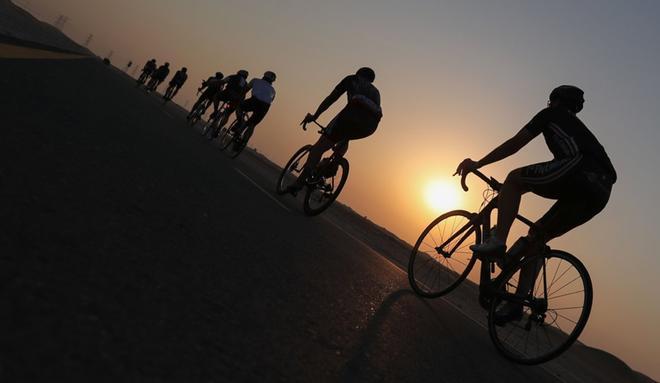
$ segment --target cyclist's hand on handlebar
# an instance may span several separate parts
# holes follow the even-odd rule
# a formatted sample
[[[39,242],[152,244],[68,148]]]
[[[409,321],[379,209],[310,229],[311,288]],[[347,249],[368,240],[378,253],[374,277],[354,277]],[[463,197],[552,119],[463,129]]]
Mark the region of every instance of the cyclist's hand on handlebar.
[[[478,162],[472,160],[472,159],[468,158],[464,160],[458,165],[458,166],[454,175],[462,175],[460,176],[466,175],[471,172],[478,169],[479,167]]]
[[[313,115],[309,113],[307,113],[307,114],[303,120],[300,124],[303,128],[303,130],[306,130],[306,124],[307,124],[316,120],[316,117]]]
[[[307,114],[301,123],[302,124],[300,125],[305,124],[312,122],[316,120],[316,117],[313,115],[309,113],[307,113]]]

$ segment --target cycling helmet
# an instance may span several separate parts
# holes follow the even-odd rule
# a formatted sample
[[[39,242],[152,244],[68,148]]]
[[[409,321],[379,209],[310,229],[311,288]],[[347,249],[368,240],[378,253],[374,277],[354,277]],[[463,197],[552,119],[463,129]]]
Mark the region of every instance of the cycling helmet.
[[[244,80],[245,78],[246,80],[249,75],[249,74],[247,70],[242,70],[244,69],[237,71],[237,74],[244,78]]]
[[[361,67],[355,74],[363,78],[364,78],[370,82],[373,82],[375,79],[375,73],[372,68],[366,67]]]
[[[584,102],[584,92],[579,88],[575,86],[571,85],[562,85],[554,89],[553,89],[549,96],[550,102],[559,101],[563,105],[565,105],[570,110],[577,114],[581,110]]]
[[[224,74],[221,72],[216,72],[215,77],[215,78],[220,80],[224,78]]]
[[[276,75],[274,72],[270,71],[266,71],[263,76],[263,78],[264,80],[270,82],[268,83],[273,83],[276,79]]]

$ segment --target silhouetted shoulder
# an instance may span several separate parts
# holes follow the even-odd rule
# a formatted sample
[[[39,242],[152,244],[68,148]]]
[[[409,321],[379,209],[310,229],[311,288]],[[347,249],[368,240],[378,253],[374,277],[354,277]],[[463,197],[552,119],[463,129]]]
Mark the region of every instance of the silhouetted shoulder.
[[[523,127],[535,136],[543,132],[543,131],[553,118],[554,112],[550,107],[544,109],[539,112]]]
[[[349,75],[344,78],[341,81],[335,88],[335,90],[343,92],[347,92],[351,87],[352,84],[357,76],[355,75]]]

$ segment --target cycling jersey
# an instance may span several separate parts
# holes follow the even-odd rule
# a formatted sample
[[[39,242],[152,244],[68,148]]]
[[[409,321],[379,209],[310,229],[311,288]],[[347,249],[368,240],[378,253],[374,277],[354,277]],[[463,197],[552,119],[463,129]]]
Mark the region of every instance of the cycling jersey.
[[[557,237],[586,222],[601,211],[608,202],[613,184],[617,177],[616,172],[604,149],[595,137],[575,115],[562,108],[546,108],[537,114],[524,128],[534,136],[543,133],[547,146],[554,156],[553,160],[526,166],[519,169],[522,181],[526,189],[538,195],[557,201],[549,211],[536,222],[541,227],[548,239]]]
[[[204,82],[203,86],[206,87],[205,93],[212,94],[214,94],[222,89],[223,85],[222,81],[216,78],[213,77],[208,79],[208,80]]]
[[[169,75],[170,71],[168,67],[162,66],[160,67],[159,67],[153,75],[153,77],[161,81],[162,81]]]
[[[328,124],[325,135],[330,139],[336,142],[344,140],[354,140],[364,138],[373,134],[377,128],[382,116],[382,110],[380,106],[380,94],[377,88],[367,80],[357,75],[349,75],[342,80],[335,88],[333,93],[338,94],[346,92],[348,99],[348,103],[332,121]]]
[[[365,108],[375,115],[381,115],[378,117],[382,117],[382,110],[380,106],[380,95],[378,89],[369,81],[357,75],[353,74],[346,77],[335,87],[335,92],[346,92],[349,106],[353,106]]]
[[[181,86],[186,82],[188,77],[187,74],[181,71],[177,71],[170,82],[171,85],[176,85],[180,87]]]
[[[251,88],[252,98],[254,98],[269,105],[272,104],[276,94],[275,90],[270,83],[262,79],[256,78],[251,80],[249,85]]]
[[[244,93],[247,84],[244,78],[239,75],[235,74],[227,77],[223,80],[226,84],[225,90],[229,91],[231,93],[240,94]]]
[[[549,107],[538,113],[524,128],[534,136],[543,133],[547,146],[557,160],[573,160],[568,162],[574,165],[580,164],[599,173],[606,175],[614,183],[617,177],[616,172],[610,160],[603,147],[577,116],[562,108],[553,108]]]
[[[152,61],[148,61],[144,66],[142,70],[142,72],[149,73],[153,72],[156,68],[156,63]]]

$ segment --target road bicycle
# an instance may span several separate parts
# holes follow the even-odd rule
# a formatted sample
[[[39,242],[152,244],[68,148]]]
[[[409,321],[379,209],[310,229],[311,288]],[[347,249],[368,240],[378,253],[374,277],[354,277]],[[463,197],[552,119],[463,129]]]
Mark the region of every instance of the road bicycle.
[[[218,110],[213,112],[206,123],[205,123],[200,132],[201,135],[206,136],[210,140],[217,138],[221,130],[228,119],[233,110],[230,103],[222,102],[219,106]]]
[[[196,125],[202,118],[208,108],[211,104],[211,100],[205,98],[196,108],[192,110],[188,118],[188,124],[192,126]]]
[[[149,81],[146,87],[147,94],[148,93],[153,92],[157,91],[156,90],[162,81],[152,76]]]
[[[169,85],[164,95],[163,94],[164,103],[166,103],[171,100],[175,95],[177,92],[177,85],[173,84],[175,85]]]
[[[254,127],[248,127],[246,123],[248,120],[251,112],[245,112],[239,109],[237,117],[228,128],[222,128],[219,137],[221,151],[226,149],[230,158],[236,158],[243,150],[246,146],[254,131]]]
[[[136,87],[141,87],[139,86],[144,85],[149,78],[150,77],[150,73],[144,70],[136,81]]]
[[[319,214],[328,208],[336,199],[342,190],[348,177],[349,169],[349,163],[340,153],[344,152],[343,147],[349,143],[346,139],[338,142],[333,146],[331,155],[322,159],[311,175],[304,180],[305,195],[303,205],[305,214],[312,216]],[[307,161],[312,145],[305,145],[294,154],[283,169],[278,179],[276,188],[277,194],[286,194],[288,186],[294,183],[301,174]],[[314,121],[320,129],[318,133],[323,134],[327,131],[325,127]],[[306,130],[306,124],[303,124],[303,129]]]
[[[502,186],[499,182],[476,171],[471,172],[482,179],[489,187],[485,193],[481,211],[473,213],[463,210],[455,210],[441,215],[428,225],[415,244],[409,260],[408,271],[409,282],[416,294],[428,298],[440,297],[455,289],[468,277],[477,260],[481,261],[479,284],[479,304],[488,311],[488,328],[491,339],[499,352],[512,361],[524,364],[538,364],[556,357],[566,350],[576,341],[586,324],[591,310],[593,295],[592,284],[586,268],[576,257],[566,252],[549,248],[543,239],[542,230],[529,220],[519,214],[515,218],[530,227],[530,235],[520,238],[505,254],[483,255],[470,251],[469,246],[486,240],[494,229],[491,225],[491,214],[497,205],[497,193]],[[503,319],[501,313],[513,307],[522,307],[522,315]],[[465,173],[461,180],[462,187],[467,192],[466,177]]]

